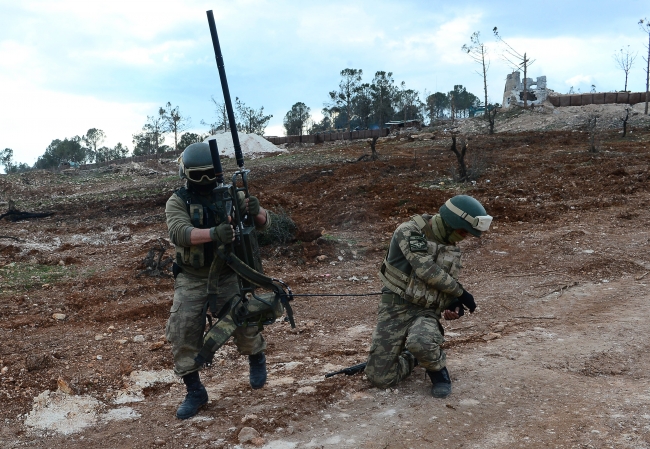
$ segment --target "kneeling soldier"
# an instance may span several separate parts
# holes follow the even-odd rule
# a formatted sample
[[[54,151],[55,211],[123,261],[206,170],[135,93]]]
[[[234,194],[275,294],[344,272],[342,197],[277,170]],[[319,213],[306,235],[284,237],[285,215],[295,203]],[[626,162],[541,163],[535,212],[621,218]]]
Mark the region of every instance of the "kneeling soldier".
[[[465,306],[471,314],[477,308],[473,296],[465,290],[457,280],[461,267],[461,252],[456,243],[462,240],[469,234],[478,237],[489,228],[492,219],[476,199],[465,195],[457,195],[447,201],[436,215],[418,215],[399,226],[393,234],[387,254],[381,266],[380,274],[384,287],[379,309],[377,326],[373,334],[370,352],[365,372],[369,380],[380,389],[393,386],[411,374],[417,363],[425,368],[433,384],[431,394],[435,397],[442,398],[451,394],[451,381],[446,366],[446,356],[440,346],[444,341],[440,317],[450,320],[463,316]]]

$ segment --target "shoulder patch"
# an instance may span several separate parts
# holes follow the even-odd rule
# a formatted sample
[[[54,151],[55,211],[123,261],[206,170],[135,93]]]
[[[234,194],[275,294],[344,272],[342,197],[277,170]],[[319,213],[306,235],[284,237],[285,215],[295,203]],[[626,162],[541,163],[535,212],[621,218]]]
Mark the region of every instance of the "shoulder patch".
[[[410,251],[413,252],[427,252],[427,241],[425,237],[420,235],[411,235],[408,239]]]

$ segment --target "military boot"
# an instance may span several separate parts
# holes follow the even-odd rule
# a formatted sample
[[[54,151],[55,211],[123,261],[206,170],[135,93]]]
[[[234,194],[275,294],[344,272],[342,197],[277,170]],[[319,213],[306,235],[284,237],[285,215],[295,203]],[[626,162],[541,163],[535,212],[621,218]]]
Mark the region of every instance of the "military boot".
[[[197,371],[182,377],[187,389],[187,395],[177,410],[176,416],[180,419],[187,419],[197,414],[199,409],[208,402],[208,394],[200,379],[198,371]]]
[[[250,372],[249,376],[250,384],[253,389],[258,389],[262,388],[265,384],[267,379],[266,362],[265,356],[263,352],[253,355],[249,355],[249,362]]]
[[[452,390],[450,377],[446,366],[440,370],[434,371],[427,370],[427,374],[428,374],[431,380],[433,385],[431,391],[432,396],[438,398],[445,398],[450,394]]]

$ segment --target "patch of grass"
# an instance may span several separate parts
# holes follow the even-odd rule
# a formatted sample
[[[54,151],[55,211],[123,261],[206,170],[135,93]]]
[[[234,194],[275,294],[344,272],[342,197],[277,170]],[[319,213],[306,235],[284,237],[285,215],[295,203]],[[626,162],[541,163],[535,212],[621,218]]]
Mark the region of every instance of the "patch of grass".
[[[70,266],[50,265],[19,263],[14,262],[0,268],[0,283],[2,286],[2,293],[19,290],[24,291],[39,288],[44,284],[53,284],[69,276],[73,275],[76,269]]]

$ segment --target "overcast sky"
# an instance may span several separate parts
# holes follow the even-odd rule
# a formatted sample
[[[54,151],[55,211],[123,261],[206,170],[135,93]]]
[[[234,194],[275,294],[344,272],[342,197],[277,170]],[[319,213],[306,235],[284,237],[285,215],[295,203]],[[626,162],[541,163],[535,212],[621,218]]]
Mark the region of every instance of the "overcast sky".
[[[451,2],[404,0],[308,1],[207,0],[184,1],[102,0],[0,0],[0,149],[12,148],[15,161],[32,165],[54,139],[84,135],[89,128],[99,128],[107,134],[105,145],[113,147],[118,141],[133,149],[132,136],[167,101],[191,118],[192,130],[206,132],[200,121],[213,122],[216,116],[211,98],[223,99],[206,14],[213,9],[232,97],[272,115],[266,135],[283,135],[282,119],[294,103],[301,101],[318,114],[328,99],[328,92],[337,88],[342,68],[363,69],[364,82],[370,82],[377,70],[391,71],[396,82],[421,92],[448,92],[458,83],[483,99],[481,77],[475,73],[480,68],[460,49],[477,30],[490,50],[488,88],[490,101],[501,103],[506,75],[511,72],[492,33],[494,26],[511,46],[535,61],[529,69],[530,78],[546,75],[549,88],[565,94],[571,86],[587,93],[594,84],[598,91],[623,90],[624,76],[612,57],[617,50],[628,47],[638,54],[629,77],[628,90],[644,91],[648,35],[642,33],[637,24],[640,18],[650,17],[650,5],[647,0],[627,0],[621,3],[610,0],[547,0],[542,2],[458,0]]]

